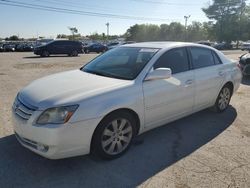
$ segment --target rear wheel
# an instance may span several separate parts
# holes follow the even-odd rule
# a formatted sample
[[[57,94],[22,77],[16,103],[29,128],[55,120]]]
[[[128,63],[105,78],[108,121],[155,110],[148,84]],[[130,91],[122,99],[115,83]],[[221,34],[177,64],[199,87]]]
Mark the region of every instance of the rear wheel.
[[[98,126],[94,134],[92,142],[92,149],[91,147],[92,153],[93,153],[103,158],[109,159],[113,159],[118,157],[125,153],[129,147],[130,146],[135,134],[135,130],[136,122],[132,115],[129,114],[131,113],[125,112],[115,112],[105,117]]]
[[[232,93],[232,89],[228,86],[230,85],[225,85],[221,90],[218,96],[215,104],[214,107],[213,107],[216,112],[221,112],[225,111],[228,107],[231,99]]]

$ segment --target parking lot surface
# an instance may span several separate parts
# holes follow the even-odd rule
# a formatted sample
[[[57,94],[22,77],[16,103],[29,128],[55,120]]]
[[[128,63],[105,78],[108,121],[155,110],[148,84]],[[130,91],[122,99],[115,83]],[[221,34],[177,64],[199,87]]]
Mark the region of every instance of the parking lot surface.
[[[54,187],[66,188],[83,187],[153,187],[157,188],[164,187],[175,187],[179,188],[190,187],[250,187],[250,91],[250,78],[243,79],[241,86],[232,99],[230,108],[222,114],[217,114],[209,110],[205,110],[146,133],[138,137],[128,152],[120,158],[112,161],[104,161],[85,156],[59,160],[49,160],[41,157],[20,146],[14,137],[11,121],[11,105],[18,91],[33,80],[54,73],[79,68],[97,55],[95,54],[83,54],[78,57],[56,56],[42,58],[35,56],[31,53],[0,53],[0,187],[6,188],[11,187]],[[244,53],[240,51],[226,51],[225,54],[232,59],[238,60],[238,56]]]

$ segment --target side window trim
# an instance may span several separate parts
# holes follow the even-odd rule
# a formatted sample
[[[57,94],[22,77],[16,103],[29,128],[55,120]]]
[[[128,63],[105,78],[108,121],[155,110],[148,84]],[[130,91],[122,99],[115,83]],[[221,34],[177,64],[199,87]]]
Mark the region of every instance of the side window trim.
[[[173,50],[179,49],[183,49],[183,51],[185,51],[187,58],[188,66],[188,70],[186,71],[175,73],[173,75],[179,74],[185,72],[192,70],[192,67],[191,62],[189,58],[189,55],[187,47],[178,47],[168,50],[161,55],[154,63],[151,67],[149,72],[152,70],[154,70],[154,66],[158,61],[163,56],[167,53]]]
[[[211,50],[214,60],[214,64],[217,65],[223,64],[222,63],[222,62],[217,53],[212,50]],[[219,62],[219,64],[216,64],[216,63],[215,59],[216,57]]]
[[[190,47],[189,46],[184,48],[186,48],[187,57],[188,57],[189,66],[189,70],[193,70],[194,68],[193,67],[192,56],[190,51]]]
[[[188,56],[190,64],[190,69],[193,70],[194,70],[193,62],[191,52],[191,46],[188,46],[187,48]]]

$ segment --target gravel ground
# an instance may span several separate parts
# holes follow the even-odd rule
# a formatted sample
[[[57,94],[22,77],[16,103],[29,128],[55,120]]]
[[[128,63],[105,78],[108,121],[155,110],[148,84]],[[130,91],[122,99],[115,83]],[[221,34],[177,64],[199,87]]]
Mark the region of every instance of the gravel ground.
[[[72,57],[58,56],[46,58],[39,58],[30,53],[0,53],[0,187],[66,187],[145,187],[175,187],[179,188],[190,187],[250,187],[250,124],[249,120],[250,108],[250,78],[244,79],[238,92],[233,96],[230,108],[224,113],[218,114],[205,110],[139,136],[128,152],[121,158],[111,161],[103,161],[85,156],[53,161],[41,157],[20,146],[14,137],[10,118],[12,102],[17,92],[31,81],[40,77],[54,73],[77,68],[96,56],[95,54],[82,55],[78,57]],[[238,51],[226,51],[225,54],[232,59],[237,59],[244,52]]]

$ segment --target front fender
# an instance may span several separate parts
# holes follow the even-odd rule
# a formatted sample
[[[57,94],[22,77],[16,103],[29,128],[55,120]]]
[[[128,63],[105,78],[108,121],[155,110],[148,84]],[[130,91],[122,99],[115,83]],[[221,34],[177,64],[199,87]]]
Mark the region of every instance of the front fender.
[[[91,119],[101,118],[101,119],[113,111],[120,109],[129,109],[135,112],[138,116],[140,120],[141,126],[139,127],[143,128],[144,122],[144,104],[142,88],[137,86],[132,86],[129,88],[125,88],[120,90],[114,91],[99,95],[81,102],[79,107],[71,119],[71,122],[79,121],[83,121]]]

